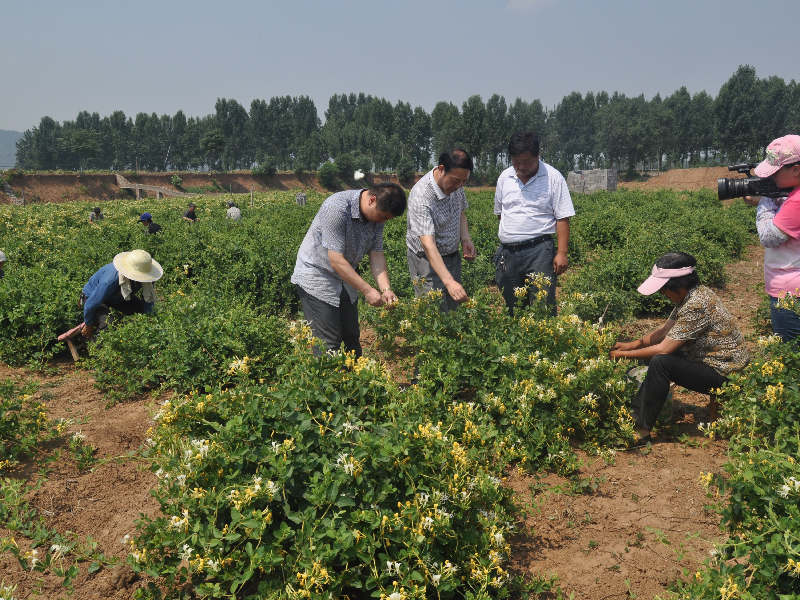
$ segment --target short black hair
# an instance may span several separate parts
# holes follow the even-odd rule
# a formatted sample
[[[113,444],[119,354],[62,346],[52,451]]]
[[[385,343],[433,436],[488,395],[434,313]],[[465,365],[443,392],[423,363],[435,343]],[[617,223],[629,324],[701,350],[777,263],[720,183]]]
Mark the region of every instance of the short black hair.
[[[95,207],[93,210],[94,213],[99,214],[101,212],[101,208],[99,207]]]
[[[540,152],[540,143],[537,134],[532,130],[525,131],[523,130],[518,130],[511,136],[508,147],[508,153],[510,157],[515,157],[520,155],[527,151],[531,152],[532,156],[538,157]]]
[[[400,216],[404,213],[407,203],[406,194],[404,190],[400,185],[393,183],[382,183],[371,186],[368,190],[368,194],[376,196],[377,201],[376,206],[382,212],[390,212],[396,217]]]
[[[234,207],[235,205],[234,201],[230,200],[227,202],[227,206],[230,207]]]
[[[193,203],[189,203],[188,208],[194,208],[197,206]]]
[[[696,267],[697,261],[695,257],[689,254],[682,252],[670,252],[661,256],[656,262],[657,267],[665,269],[676,269],[688,267]],[[684,289],[688,291],[696,287],[701,283],[696,271],[687,275],[670,278],[662,287],[677,293]]]
[[[445,174],[452,169],[455,168],[467,169],[472,174],[474,167],[473,161],[468,152],[461,148],[452,148],[454,149],[447,150],[440,154],[439,159],[439,165],[443,165]]]

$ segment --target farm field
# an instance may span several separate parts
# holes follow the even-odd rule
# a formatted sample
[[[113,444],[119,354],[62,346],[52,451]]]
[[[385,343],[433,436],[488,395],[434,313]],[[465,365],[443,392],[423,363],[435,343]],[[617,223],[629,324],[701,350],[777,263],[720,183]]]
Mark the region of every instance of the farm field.
[[[224,197],[200,198],[196,225],[179,221],[185,200],[125,201],[104,204],[105,222],[88,224],[89,203],[0,208],[6,227],[1,247],[12,258],[0,288],[0,342],[4,501],[0,513],[0,572],[19,598],[193,597],[387,597],[551,597],[599,598],[738,597],[775,597],[798,590],[790,565],[797,489],[781,493],[795,472],[798,356],[787,349],[756,342],[765,325],[759,316],[762,251],[754,245],[752,209],[739,202],[723,207],[710,192],[625,191],[576,199],[570,273],[561,280],[559,318],[547,319],[535,307],[511,320],[490,286],[496,230],[491,191],[471,192],[469,217],[480,259],[465,269],[465,285],[473,300],[454,315],[439,315],[434,297],[414,303],[405,263],[403,218],[387,224],[386,249],[391,281],[403,300],[394,310],[363,309],[365,360],[309,358],[307,330],[294,321],[298,303],[288,281],[298,246],[324,195],[310,193],[307,207],[296,207],[291,193],[258,194],[239,224],[224,220]],[[632,337],[664,320],[666,300],[640,297],[635,290],[658,255],[672,248],[698,255],[701,278],[716,288],[748,337],[754,358],[748,370],[725,392],[729,402],[713,437],[697,428],[708,420],[707,397],[678,391],[674,422],[661,424],[654,444],[628,450],[632,426],[625,407],[634,392],[625,364],[605,358],[618,335]],[[76,296],[89,276],[118,251],[144,247],[165,267],[157,315],[121,320],[76,367],[53,339],[82,320]],[[146,209],[166,228],[163,236],[144,236],[135,220]],[[420,372],[418,385],[409,385],[415,364]]]

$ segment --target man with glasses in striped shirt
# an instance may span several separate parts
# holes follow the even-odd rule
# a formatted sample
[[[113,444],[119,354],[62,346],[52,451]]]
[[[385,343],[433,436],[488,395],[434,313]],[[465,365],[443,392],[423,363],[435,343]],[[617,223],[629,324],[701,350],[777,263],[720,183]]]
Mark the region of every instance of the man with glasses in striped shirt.
[[[410,275],[418,298],[434,289],[443,291],[441,310],[447,312],[456,309],[460,303],[469,299],[462,285],[462,258],[459,247],[463,250],[463,258],[470,261],[476,259],[476,251],[470,236],[465,211],[468,205],[463,188],[473,170],[473,161],[465,150],[457,148],[440,154],[438,166],[421,178],[411,190],[408,200],[407,229],[407,255]]]

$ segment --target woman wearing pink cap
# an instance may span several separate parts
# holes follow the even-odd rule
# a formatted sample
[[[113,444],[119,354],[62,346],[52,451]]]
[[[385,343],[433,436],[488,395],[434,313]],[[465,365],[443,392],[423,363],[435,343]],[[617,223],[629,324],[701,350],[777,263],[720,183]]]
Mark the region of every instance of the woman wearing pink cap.
[[[772,178],[779,188],[792,188],[786,200],[746,196],[745,201],[749,204],[758,206],[756,223],[761,243],[765,248],[764,269],[766,290],[771,302],[771,319],[773,332],[781,337],[785,343],[800,336],[800,316],[792,310],[777,308],[778,299],[788,293],[794,295],[800,294],[800,135],[788,135],[773,141],[767,148],[765,160],[755,168],[755,175]]]
[[[696,258],[683,252],[670,252],[660,257],[653,268],[652,274],[637,290],[646,296],[658,291],[676,305],[666,322],[662,327],[633,342],[618,342],[611,352],[611,358],[650,359],[647,374],[633,402],[634,429],[639,439],[647,439],[668,396],[671,382],[699,393],[707,393],[722,386],[730,373],[741,370],[750,360],[740,332],[733,319],[714,292],[702,285],[695,270]]]

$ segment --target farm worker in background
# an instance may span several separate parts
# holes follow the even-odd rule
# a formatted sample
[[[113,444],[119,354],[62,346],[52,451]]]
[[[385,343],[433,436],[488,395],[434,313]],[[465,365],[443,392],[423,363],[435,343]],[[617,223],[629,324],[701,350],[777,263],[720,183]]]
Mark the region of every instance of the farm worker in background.
[[[771,178],[779,188],[793,188],[786,199],[761,198],[748,196],[744,200],[749,204],[758,206],[756,223],[761,243],[765,248],[764,269],[766,292],[770,296],[772,329],[774,333],[779,335],[785,343],[800,337],[800,315],[791,310],[777,307],[778,299],[786,294],[797,295],[800,287],[800,135],[788,135],[773,141],[767,148],[765,160],[754,169],[757,176]]]
[[[228,208],[226,214],[227,218],[238,221],[242,218],[241,210],[235,206],[235,204],[232,200],[227,202]]]
[[[194,203],[190,203],[182,218],[185,220],[193,223],[196,222],[197,217],[195,212],[196,206]]]
[[[539,159],[539,139],[534,131],[518,131],[511,136],[508,148],[512,166],[501,173],[497,183],[494,204],[494,214],[498,216],[500,245],[495,254],[495,281],[502,291],[507,307],[512,315],[516,301],[515,288],[528,288],[527,305],[532,302],[539,290],[525,283],[530,274],[542,274],[551,280],[546,301],[554,316],[556,312],[555,290],[557,277],[568,269],[569,218],[575,213],[565,179],[557,170]],[[557,233],[558,249],[553,240],[553,233]]]
[[[0,252],[0,278],[1,280],[4,276],[4,266],[7,261],[7,257],[5,253],[1,251]]]
[[[152,222],[152,216],[148,211],[140,216],[139,221],[145,225],[145,234],[154,234],[162,231],[162,227],[156,223]]]
[[[647,374],[633,402],[634,431],[640,440],[646,440],[668,396],[671,382],[696,392],[707,393],[724,385],[728,375],[745,367],[750,359],[741,334],[732,317],[720,300],[710,289],[702,285],[695,270],[696,258],[683,252],[670,252],[660,257],[653,268],[652,274],[637,290],[644,295],[650,295],[658,291],[676,305],[666,322],[662,327],[647,334],[637,341],[616,343],[611,353],[611,358],[650,359]],[[716,420],[716,403],[712,400],[711,420]]]
[[[361,356],[360,331],[358,320],[358,292],[362,293],[369,304],[376,307],[395,302],[397,298],[391,289],[383,249],[384,222],[402,215],[406,207],[406,194],[398,184],[382,183],[367,189],[339,192],[324,200],[299,249],[295,268],[291,280],[297,287],[304,314],[315,337],[323,341],[329,351],[338,351],[343,341],[347,351],[354,351],[357,358]],[[355,269],[365,254],[369,255],[371,272],[380,289],[375,289],[362,279]],[[319,355],[319,348],[315,348],[315,354]]]
[[[101,331],[107,326],[109,308],[114,308],[126,315],[152,312],[156,297],[153,283],[163,276],[163,269],[145,250],[137,250],[119,253],[115,256],[112,263],[105,265],[93,275],[83,289],[80,300],[84,310],[84,324],[81,332],[84,337],[89,338],[93,335],[95,323]],[[142,291],[142,299],[135,295],[138,290]]]
[[[408,197],[407,231],[406,239],[409,270],[412,281],[422,282],[414,285],[416,297],[422,296],[434,289],[443,291],[441,309],[444,313],[455,310],[460,303],[469,299],[462,285],[462,258],[459,252],[461,246],[465,260],[473,261],[476,257],[476,250],[471,239],[465,213],[468,203],[463,188],[473,170],[473,161],[465,150],[457,148],[440,154],[438,166],[421,178],[413,187]]]
[[[104,215],[101,212],[101,208],[99,207],[95,207],[91,213],[90,211],[89,219],[90,217],[90,222],[96,222],[104,219]]]

